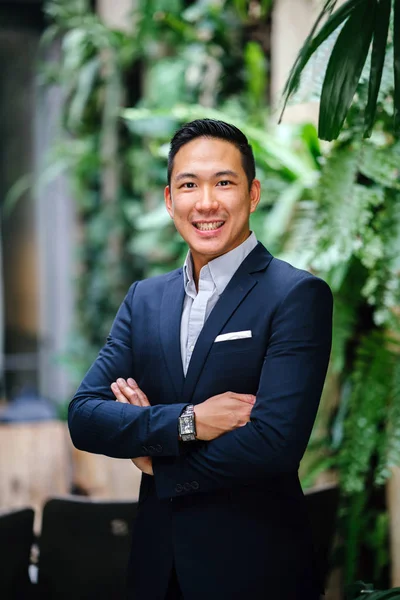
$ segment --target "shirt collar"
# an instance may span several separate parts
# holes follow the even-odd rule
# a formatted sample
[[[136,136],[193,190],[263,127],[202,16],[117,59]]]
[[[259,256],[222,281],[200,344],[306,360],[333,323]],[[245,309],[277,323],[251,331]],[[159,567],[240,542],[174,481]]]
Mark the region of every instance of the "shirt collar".
[[[209,262],[206,266],[209,270],[219,296],[222,294],[231,279],[238,268],[251,251],[257,246],[258,242],[253,231],[250,236],[241,244],[229,252]],[[193,267],[191,254],[189,250],[184,263],[183,269],[185,290],[188,295],[196,295],[196,290],[193,277]],[[204,266],[200,273],[200,278],[202,278]]]

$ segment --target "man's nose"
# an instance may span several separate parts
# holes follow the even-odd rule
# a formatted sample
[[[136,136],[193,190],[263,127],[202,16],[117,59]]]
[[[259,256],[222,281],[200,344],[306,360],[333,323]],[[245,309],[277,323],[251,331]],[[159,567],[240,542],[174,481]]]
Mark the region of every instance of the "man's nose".
[[[196,210],[204,212],[209,211],[213,211],[218,210],[219,206],[218,202],[213,195],[212,191],[205,187],[202,191],[201,196],[196,202],[195,206]]]

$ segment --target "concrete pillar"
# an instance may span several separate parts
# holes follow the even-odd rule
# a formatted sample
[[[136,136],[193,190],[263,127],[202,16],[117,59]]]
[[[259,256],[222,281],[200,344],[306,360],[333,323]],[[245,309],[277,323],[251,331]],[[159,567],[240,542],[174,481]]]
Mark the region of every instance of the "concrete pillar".
[[[66,350],[73,326],[74,304],[73,278],[76,258],[74,241],[76,236],[75,204],[65,176],[59,175],[53,179],[44,187],[39,187],[35,199],[35,211],[38,242],[39,318],[39,381],[41,394],[59,403],[69,399],[73,390],[68,372],[60,363],[60,357]],[[39,178],[46,168],[46,158],[54,143],[61,138],[60,121],[62,102],[61,90],[56,87],[38,89],[36,103],[36,121],[35,141],[36,171]],[[59,50],[56,44],[50,52],[48,58],[55,61],[58,57]]]
[[[38,295],[36,251],[37,241],[34,223],[34,213],[32,195],[29,190],[18,201],[11,213],[2,215],[2,259],[4,290],[4,319],[5,341],[6,391],[8,396],[18,391],[23,384],[37,385],[37,299]],[[39,40],[39,32],[32,28],[19,26],[16,20],[7,22],[6,10],[0,7],[0,65],[2,92],[0,99],[0,133],[3,151],[0,156],[0,202],[3,206],[7,193],[14,184],[32,171],[33,154],[32,149],[32,138],[34,107],[34,63]],[[11,16],[14,12],[9,8]]]

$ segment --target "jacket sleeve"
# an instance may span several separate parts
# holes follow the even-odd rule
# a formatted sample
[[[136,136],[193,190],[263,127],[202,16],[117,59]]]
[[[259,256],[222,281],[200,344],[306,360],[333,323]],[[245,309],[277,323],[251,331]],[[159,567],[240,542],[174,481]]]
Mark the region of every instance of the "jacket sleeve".
[[[138,407],[117,402],[110,388],[111,383],[120,377],[126,378],[133,376],[132,334],[133,319],[132,314],[132,303],[137,283],[131,286],[116,316],[106,343],[86,375],[69,406],[68,415],[68,423],[72,442],[78,449],[118,458],[134,458],[140,456],[174,456],[179,454],[178,427],[178,418],[186,404],[169,404],[146,407]]]
[[[174,458],[159,458],[152,460],[158,498],[171,497],[229,487],[233,485],[250,483],[278,475],[296,472],[307,445],[315,419],[323,387],[330,355],[332,328],[332,294],[327,284],[318,278],[306,276],[295,284],[280,304],[273,318],[266,356],[263,365],[255,404],[248,424],[207,443],[190,453]]]

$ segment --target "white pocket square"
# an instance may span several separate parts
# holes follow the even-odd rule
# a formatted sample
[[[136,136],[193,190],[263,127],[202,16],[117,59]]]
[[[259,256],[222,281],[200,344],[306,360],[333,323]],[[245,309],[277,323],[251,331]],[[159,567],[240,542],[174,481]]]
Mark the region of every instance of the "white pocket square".
[[[240,339],[251,338],[252,336],[252,331],[250,330],[246,330],[244,331],[232,332],[219,335],[215,338],[214,342],[219,342],[235,340]]]

